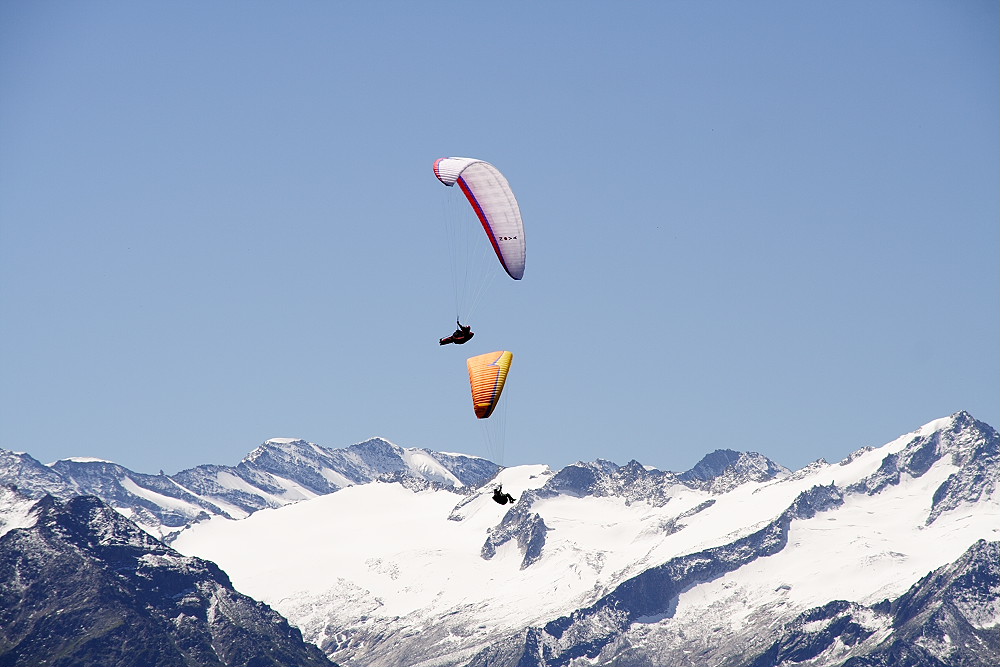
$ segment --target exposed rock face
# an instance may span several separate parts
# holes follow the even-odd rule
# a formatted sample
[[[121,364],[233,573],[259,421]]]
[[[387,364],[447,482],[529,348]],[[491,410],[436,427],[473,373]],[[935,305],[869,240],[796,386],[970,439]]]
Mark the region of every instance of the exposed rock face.
[[[1000,463],[1000,435],[988,425],[976,420],[965,411],[952,416],[948,428],[915,437],[900,451],[885,457],[878,471],[848,488],[848,492],[858,492],[875,495],[887,487],[899,484],[903,473],[919,479],[936,463],[946,458],[958,468],[935,492],[928,524],[943,512],[956,507],[963,502],[973,503],[991,494],[996,487],[996,472]]]
[[[562,469],[543,487],[542,493],[577,496],[620,497],[630,503],[639,501],[661,506],[666,505],[678,484],[715,493],[723,493],[749,481],[761,482],[789,475],[787,469],[757,453],[717,450],[705,456],[693,469],[679,474],[644,467],[635,460],[623,466],[604,460],[587,463],[579,462]]]
[[[956,508],[963,504],[973,504],[995,493],[1000,466],[1000,434],[986,424],[973,419],[967,412],[957,414],[954,426],[947,432],[954,446],[949,452],[959,470],[949,477],[934,493],[932,509],[927,521],[928,525],[945,512]]]
[[[530,511],[531,502],[536,492],[528,491],[512,509],[505,514],[500,524],[493,529],[480,551],[483,558],[489,560],[495,555],[497,548],[511,540],[516,540],[523,557],[521,569],[527,568],[540,558],[545,541],[545,534],[548,529],[540,515]]]
[[[94,497],[77,497],[63,503],[49,496],[37,501],[14,497],[15,492],[7,488],[4,499],[7,507],[19,507],[17,526],[9,522],[0,539],[0,665],[108,666],[133,665],[174,667],[188,665],[330,666],[331,662],[316,648],[303,642],[300,632],[272,609],[235,591],[226,575],[212,562],[182,555],[159,542]]]
[[[788,469],[755,452],[738,452],[731,450],[716,450],[703,458],[694,468],[679,475],[679,479],[696,488],[703,488],[714,493],[723,493],[749,481],[760,482],[791,474]]]
[[[670,488],[680,483],[678,476],[673,473],[652,469],[647,469],[637,462],[632,461],[621,467],[609,461],[599,460],[591,463],[577,463],[562,469],[550,479],[544,488],[545,492],[552,494],[562,494],[580,497],[587,496],[607,497],[612,496],[621,497],[630,503],[639,500],[662,506],[668,502],[670,495]]]

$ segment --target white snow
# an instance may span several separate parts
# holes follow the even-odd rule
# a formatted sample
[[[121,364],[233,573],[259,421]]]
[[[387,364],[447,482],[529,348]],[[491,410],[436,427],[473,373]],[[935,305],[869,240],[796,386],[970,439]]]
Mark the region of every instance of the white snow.
[[[334,470],[327,468],[322,468],[319,472],[330,483],[339,487],[344,488],[354,484],[355,483],[342,474]]]
[[[486,486],[490,487],[498,483],[507,485],[509,491],[518,491],[523,492],[527,490],[539,489],[549,480],[554,473],[547,465],[538,464],[534,465],[524,465],[502,469],[492,481]]]
[[[80,463],[106,463],[113,464],[114,462],[100,458],[90,457],[67,457],[51,463],[46,464],[47,467],[51,467],[60,461],[66,461]]]
[[[457,477],[425,451],[413,448],[403,448],[402,457],[409,469],[418,471],[424,476],[433,481],[451,484],[457,487],[464,486]]]
[[[291,502],[284,497],[268,493],[233,474],[226,471],[220,471],[216,476],[217,482],[223,487],[229,489],[241,490],[251,494],[262,497],[274,506],[279,506]]]
[[[334,612],[345,625],[356,621],[359,613],[388,621],[400,617],[429,620],[453,614],[465,627],[481,627],[487,636],[546,621],[593,602],[629,576],[676,556],[731,541],[736,533],[748,533],[781,512],[802,488],[809,488],[816,480],[780,485],[749,484],[717,499],[717,504],[680,522],[688,526],[668,538],[665,529],[671,519],[705,501],[710,495],[678,485],[676,494],[664,508],[612,498],[554,496],[536,502],[530,510],[541,514],[548,529],[542,560],[522,570],[522,556],[515,539],[501,545],[491,560],[481,558],[482,545],[509,508],[492,502],[490,491],[496,481],[517,495],[542,486],[553,474],[546,466],[521,466],[504,470],[460,510],[461,521],[448,520],[462,496],[446,491],[412,492],[399,485],[378,483],[357,486],[294,505],[258,512],[240,522],[216,518],[183,532],[172,545],[182,552],[216,561],[229,573],[238,589],[274,606],[308,631],[320,632]],[[356,602],[348,608],[329,602],[346,594]]]
[[[319,494],[306,488],[294,481],[272,473],[268,473],[269,477],[281,487],[285,489],[285,492],[279,496],[283,503],[295,502],[306,499],[314,498]],[[256,493],[262,493],[259,489]]]
[[[547,529],[541,559],[526,568],[516,538],[503,543],[489,561],[481,556],[482,547],[512,507],[493,503],[490,491],[498,481],[516,497],[543,486],[554,474],[545,465],[507,468],[470,498],[443,490],[414,493],[397,484],[375,483],[350,487],[329,495],[255,514],[238,522],[216,518],[185,530],[172,545],[183,553],[212,559],[227,571],[238,589],[268,603],[301,627],[308,640],[319,641],[330,632],[394,632],[413,637],[431,627],[449,637],[441,651],[462,655],[527,625],[541,624],[589,605],[628,578],[672,558],[723,545],[761,529],[782,513],[802,491],[835,483],[841,490],[878,470],[887,454],[899,452],[916,437],[948,424],[941,420],[841,465],[815,465],[777,481],[744,484],[719,496],[677,485],[668,503],[660,507],[613,497],[543,497],[528,508],[541,515]],[[848,493],[843,505],[792,523],[784,550],[683,592],[669,622],[742,629],[762,609],[774,609],[783,619],[839,598],[868,605],[901,594],[927,572],[955,560],[977,539],[1000,540],[1000,497],[948,512],[926,525],[934,492],[956,468],[946,456],[918,479],[903,473],[900,483],[872,495]],[[411,453],[408,464],[426,465],[424,458]],[[681,517],[711,499],[716,502],[696,513]],[[651,626],[664,619],[653,617],[643,620]]]
[[[121,479],[121,484],[124,489],[134,495],[145,499],[155,504],[165,508],[176,510],[187,516],[195,516],[203,510],[194,504],[184,500],[161,494],[141,486],[136,483],[130,477],[126,476]]]
[[[295,443],[306,442],[299,438],[270,438],[265,441],[265,444],[283,445],[287,445]]]
[[[208,496],[196,493],[190,489],[182,485],[175,480],[171,478],[171,482],[180,489],[193,496],[208,502],[214,505],[233,517],[238,519],[247,517],[250,513],[218,496],[208,495]]]
[[[941,418],[929,422],[910,434],[902,436],[904,438],[910,438],[918,436],[925,437],[932,435],[938,431],[946,430],[952,426],[954,422],[954,415]]]
[[[928,572],[955,560],[978,539],[1000,540],[1000,501],[979,508],[975,516],[951,512],[929,526],[924,525],[932,492],[950,472],[949,466],[942,466],[915,480],[907,480],[874,496],[860,494],[848,495],[842,508],[817,514],[813,519],[794,521],[791,526],[788,546],[776,555],[756,560],[747,566],[685,592],[678,601],[677,616],[699,616],[724,599],[747,614],[764,605],[786,605],[801,610],[841,599],[868,605],[897,597]]]
[[[482,457],[470,454],[461,453],[445,452],[436,452],[439,454],[452,457],[486,460]]]
[[[0,537],[12,530],[22,528],[28,528],[35,525],[37,517],[33,510],[36,501],[22,497],[12,490],[4,486],[0,486]]]
[[[497,606],[536,607],[530,617],[538,619],[550,615],[563,596],[548,596],[548,602],[534,598],[534,590],[550,588],[555,592],[566,588],[559,571],[571,563],[556,558],[548,568],[527,571],[533,584],[528,587],[508,585],[523,575],[519,569],[522,557],[515,542],[502,546],[493,560],[483,560],[479,554],[490,528],[499,522],[509,507],[493,503],[489,487],[480,490],[476,499],[466,506],[462,522],[447,519],[462,496],[446,491],[411,492],[398,484],[375,483],[351,487],[305,502],[273,510],[262,510],[239,522],[216,517],[182,533],[172,545],[183,553],[205,557],[223,565],[238,589],[287,612],[304,606],[308,601],[347,588],[364,591],[364,598],[377,603],[377,616],[394,617],[421,611],[423,616],[454,607],[480,606],[485,594],[498,601],[484,612],[495,622],[507,615],[497,613]],[[505,469],[499,479],[514,492],[544,484],[546,466],[527,466]],[[580,593],[593,584],[577,577]],[[525,619],[511,616],[508,624],[513,628]]]

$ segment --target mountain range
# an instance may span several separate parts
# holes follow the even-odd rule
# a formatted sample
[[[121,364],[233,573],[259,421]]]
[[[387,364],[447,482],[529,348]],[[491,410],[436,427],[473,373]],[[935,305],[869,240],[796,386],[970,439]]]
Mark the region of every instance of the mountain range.
[[[298,439],[269,439],[234,466],[202,465],[168,476],[137,473],[113,462],[83,457],[64,459],[45,465],[28,454],[0,449],[0,483],[14,484],[32,498],[47,494],[64,500],[79,495],[95,495],[150,533],[162,537],[196,522],[216,516],[238,520],[262,509],[275,508],[334,492],[347,487],[383,479],[405,480],[409,484],[450,486],[458,489],[478,485],[496,475],[501,467],[482,458],[401,447],[377,437],[344,449],[329,449]]]
[[[681,474],[657,470],[637,463],[581,462],[555,471],[543,465],[503,468],[477,457],[401,447],[377,438],[337,451],[299,440],[268,440],[236,466],[202,466],[170,476],[138,474],[105,460],[75,459],[44,465],[26,454],[0,450],[0,482],[17,486],[0,498],[0,557],[17,561],[51,513],[76,517],[94,535],[72,544],[100,544],[101,527],[113,517],[130,545],[150,551],[124,567],[99,548],[86,558],[117,574],[119,587],[138,592],[125,606],[159,609],[158,619],[177,619],[177,597],[151,604],[136,563],[185,563],[184,571],[210,574],[212,583],[184,584],[202,595],[194,606],[213,610],[212,595],[238,596],[269,624],[240,626],[249,646],[268,647],[277,635],[294,641],[273,650],[288,664],[324,664],[293,640],[296,632],[338,664],[391,666],[709,665],[736,666],[1000,665],[1000,496],[1000,438],[993,428],[960,411],[877,448],[862,449],[837,464],[818,461],[794,473],[759,454],[719,449]],[[17,664],[26,649],[49,645],[30,632],[11,638],[8,630],[0,641],[0,664]],[[16,581],[0,577],[0,594],[13,605],[26,590],[22,573]],[[94,591],[108,584],[89,570],[69,589]],[[497,482],[519,497],[513,505],[499,506],[489,493]],[[243,654],[228,662],[225,648],[211,664],[251,664]],[[56,584],[39,575],[37,591]],[[54,615],[60,602],[33,614]],[[193,634],[212,637],[210,623]],[[68,533],[45,535],[51,544]],[[85,517],[101,515],[97,527]],[[96,608],[110,604],[96,595]]]

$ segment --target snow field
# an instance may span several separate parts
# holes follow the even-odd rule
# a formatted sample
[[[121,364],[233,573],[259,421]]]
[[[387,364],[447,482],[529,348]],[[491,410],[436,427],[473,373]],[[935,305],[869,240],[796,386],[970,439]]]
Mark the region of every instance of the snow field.
[[[943,460],[918,479],[905,474],[899,485],[888,487],[876,495],[848,494],[843,506],[791,524],[787,546],[777,554],[757,560],[714,581],[696,587],[679,596],[677,616],[700,616],[710,607],[726,600],[727,610],[743,607],[743,615],[728,618],[734,628],[761,605],[787,606],[796,613],[838,599],[869,605],[897,597],[927,573],[957,559],[976,539],[1000,540],[1000,498],[978,507],[975,515],[964,514],[961,508],[944,514],[930,525],[925,525],[934,491],[956,468]]]
[[[507,584],[518,574],[521,556],[515,544],[504,545],[490,562],[479,557],[489,527],[498,524],[507,508],[496,504],[486,492],[464,508],[464,521],[447,520],[462,496],[446,491],[412,492],[397,484],[374,483],[352,487],[306,502],[257,513],[239,522],[215,517],[183,533],[172,545],[183,553],[199,555],[219,563],[229,573],[237,589],[265,601],[279,609],[303,605],[306,599],[348,589],[371,600],[377,615],[387,617],[403,616],[421,610],[480,605],[485,597],[522,597]],[[506,470],[502,478],[505,484],[518,489],[517,471]],[[540,472],[545,466],[526,466],[528,473]]]
[[[424,632],[437,634],[443,656],[468,652],[528,625],[540,625],[591,604],[630,577],[674,558],[725,545],[756,532],[780,516],[804,490],[834,484],[842,491],[878,471],[887,455],[900,452],[917,437],[948,427],[947,420],[939,420],[883,446],[836,465],[817,463],[792,475],[762,483],[747,482],[720,496],[677,484],[664,506],[617,497],[541,496],[525,509],[541,516],[547,529],[541,558],[525,569],[516,537],[500,545],[490,561],[481,557],[482,546],[513,508],[493,503],[490,492],[496,479],[469,497],[442,490],[413,492],[398,484],[370,483],[272,510],[260,511],[240,521],[215,518],[184,531],[172,545],[183,553],[215,560],[230,576],[238,590],[268,603],[300,627],[311,642],[335,636],[346,645],[352,636],[395,636],[401,641]],[[926,524],[934,492],[957,469],[945,455],[918,479],[904,473],[899,484],[887,486],[874,495],[846,492],[843,505],[791,522],[787,546],[780,552],[684,591],[669,614],[643,619],[628,632],[662,642],[669,633],[716,631],[735,637],[758,624],[784,622],[805,610],[841,599],[868,605],[900,595],[925,574],[958,558],[976,539],[1000,540],[1000,497],[978,504],[974,515],[959,507]],[[515,496],[543,486],[553,473],[544,466],[524,466],[502,470],[499,481]]]
[[[29,528],[35,525],[37,518],[32,509],[36,501],[19,497],[16,492],[4,486],[0,486],[0,537],[12,530],[20,528]]]

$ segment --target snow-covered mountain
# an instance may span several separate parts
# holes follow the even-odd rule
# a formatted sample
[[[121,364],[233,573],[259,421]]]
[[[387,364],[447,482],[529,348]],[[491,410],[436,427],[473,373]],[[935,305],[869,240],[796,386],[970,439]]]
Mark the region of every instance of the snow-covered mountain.
[[[539,465],[503,469],[479,458],[402,448],[377,438],[339,451],[296,440],[269,440],[235,467],[203,466],[174,475],[140,475],[109,462],[76,459],[44,466],[29,456],[0,450],[0,479],[33,496],[95,494],[155,535],[166,535],[178,552],[220,564],[239,591],[271,605],[336,662],[351,666],[716,665],[725,667],[943,665],[1000,666],[1000,591],[997,558],[1000,547],[1000,435],[964,412],[934,421],[881,447],[862,449],[836,465],[820,460],[794,473],[758,454],[718,449],[688,471],[677,473],[600,460],[555,470]],[[0,523],[15,532],[32,521],[24,506],[0,504]],[[512,506],[493,503],[490,491],[498,481],[519,499]]]
[[[0,487],[0,665],[134,665],[174,667],[180,665],[333,666],[317,648],[302,641],[301,633],[269,607],[235,591],[226,575],[213,563],[194,557],[183,556],[143,531],[95,497],[76,497],[64,503],[49,496],[33,500],[7,487]]]
[[[235,466],[203,465],[169,476],[137,473],[115,463],[94,458],[71,458],[44,465],[27,454],[0,449],[0,484],[15,484],[21,492],[35,498],[47,494],[64,500],[79,495],[95,495],[154,535],[165,536],[194,522],[214,516],[241,519],[261,509],[278,507],[379,479],[402,481],[418,489],[428,485],[465,489],[479,486],[496,474],[500,466],[481,458],[414,448],[403,448],[379,437],[342,449],[330,449],[298,439],[272,439],[265,442]]]
[[[407,666],[488,665],[877,665],[1000,665],[1000,615],[995,556],[1000,533],[1000,498],[996,493],[1000,440],[995,430],[963,412],[934,422],[881,447],[862,450],[836,465],[820,461],[793,473],[758,455],[723,451],[711,454],[691,471],[678,474],[602,461],[575,464],[557,472],[540,465],[501,470],[497,479],[521,498],[512,507],[494,504],[487,486],[463,496],[444,486],[413,491],[387,481],[358,486],[233,521],[219,516],[182,531],[173,544],[180,552],[215,560],[231,575],[237,588],[276,607],[334,660],[347,665]]]
[[[789,663],[838,664],[842,661],[852,667],[879,667],[885,665],[916,665],[937,666],[953,664],[982,665],[997,664],[1000,640],[1000,542],[975,542],[956,562],[941,567],[921,579],[902,596],[870,606],[839,600],[807,611],[789,623],[764,652],[748,663],[746,667],[768,667]]]

